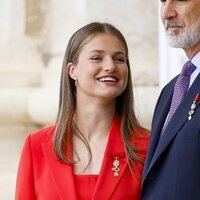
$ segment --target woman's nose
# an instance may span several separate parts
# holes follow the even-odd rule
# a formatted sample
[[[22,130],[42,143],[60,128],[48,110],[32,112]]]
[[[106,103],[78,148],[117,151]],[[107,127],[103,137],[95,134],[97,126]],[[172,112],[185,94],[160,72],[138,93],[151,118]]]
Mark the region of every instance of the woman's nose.
[[[105,71],[110,72],[116,71],[115,70],[115,64],[113,59],[111,58],[107,58],[105,62],[103,67]]]

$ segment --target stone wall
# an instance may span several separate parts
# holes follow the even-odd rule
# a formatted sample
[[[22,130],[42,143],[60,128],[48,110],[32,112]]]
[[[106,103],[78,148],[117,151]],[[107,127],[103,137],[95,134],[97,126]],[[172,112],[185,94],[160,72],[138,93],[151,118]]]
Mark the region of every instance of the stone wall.
[[[5,14],[0,20],[1,24],[0,41],[0,134],[3,132],[9,132],[10,126],[16,127],[16,132],[25,131],[50,124],[54,122],[57,111],[60,70],[64,52],[68,39],[78,28],[87,23],[93,21],[109,22],[113,24],[122,31],[126,38],[129,46],[135,97],[137,113],[143,125],[149,128],[153,110],[158,94],[158,51],[157,10],[157,2],[145,0],[141,1],[107,0],[102,0],[99,2],[91,0],[32,0],[2,0],[0,10]]]

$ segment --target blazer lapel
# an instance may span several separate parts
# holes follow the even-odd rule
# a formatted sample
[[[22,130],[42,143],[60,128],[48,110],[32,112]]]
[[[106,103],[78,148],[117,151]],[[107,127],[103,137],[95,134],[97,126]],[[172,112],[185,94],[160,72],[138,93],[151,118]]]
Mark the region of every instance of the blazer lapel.
[[[165,130],[162,137],[159,142],[154,154],[147,172],[148,174],[148,172],[152,167],[161,155],[162,153],[167,147],[184,125],[188,120],[188,113],[190,109],[192,103],[197,93],[199,93],[200,83],[200,74],[199,74],[185,96],[179,107],[177,109]]]
[[[98,180],[91,200],[95,200],[110,199],[115,189],[115,188],[120,181],[127,166],[127,160],[125,154],[124,144],[121,135],[120,128],[120,121],[118,117],[119,116],[115,116],[112,127],[111,128],[109,137],[103,161],[99,175]],[[115,159],[115,157],[119,157],[120,167],[119,165],[120,170],[119,175],[118,177],[114,177],[114,173],[112,169],[113,167],[113,162]]]
[[[67,164],[59,160],[58,159],[55,155],[53,151],[53,148],[52,141],[48,142],[46,142],[42,143],[42,148],[44,155],[44,157],[48,165],[51,176],[52,174],[52,179],[54,182],[54,184],[60,198],[60,199],[64,200],[69,199],[77,200],[76,192],[76,188],[73,175],[73,169],[72,165]]]

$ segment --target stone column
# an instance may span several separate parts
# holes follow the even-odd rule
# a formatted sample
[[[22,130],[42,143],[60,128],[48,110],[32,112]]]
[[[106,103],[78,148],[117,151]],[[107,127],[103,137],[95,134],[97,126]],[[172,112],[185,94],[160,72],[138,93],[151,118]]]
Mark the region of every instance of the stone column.
[[[26,125],[30,123],[30,119],[27,112],[27,104],[28,96],[30,92],[30,87],[38,85],[40,82],[41,77],[40,77],[43,64],[39,55],[36,48],[32,42],[30,38],[26,37],[25,32],[25,25],[26,21],[25,14],[25,0],[1,0],[0,13],[0,106],[0,133],[4,132],[8,129],[4,126],[17,126]]]
[[[30,38],[26,37],[25,32],[25,25],[26,21],[25,14],[26,11],[25,6],[25,0],[1,0],[0,3],[0,142],[0,152],[2,153],[0,156],[0,164],[1,168],[0,173],[1,180],[0,181],[1,199],[14,199],[14,193],[16,182],[16,178],[18,163],[23,141],[26,134],[34,129],[32,122],[27,112],[28,98],[32,87],[37,86],[40,82],[41,77],[40,77],[43,64],[36,48]]]
[[[40,80],[40,74],[42,66],[41,59],[31,39],[25,36],[25,25],[26,21],[25,14],[25,0],[2,0],[0,8],[0,87],[6,87],[11,86],[16,87],[37,85]]]
[[[80,27],[84,24],[85,14],[85,0],[73,0],[75,1],[67,0],[48,0],[47,7],[48,7],[46,15],[46,23],[45,27],[46,33],[46,39],[44,43],[44,49],[45,53],[49,59],[48,60],[47,65],[42,75],[42,87],[35,90],[31,93],[29,100],[29,113],[33,121],[43,125],[47,125],[55,122],[56,117],[58,108],[59,87],[60,79],[60,75],[64,53],[67,44],[69,39],[74,32]]]

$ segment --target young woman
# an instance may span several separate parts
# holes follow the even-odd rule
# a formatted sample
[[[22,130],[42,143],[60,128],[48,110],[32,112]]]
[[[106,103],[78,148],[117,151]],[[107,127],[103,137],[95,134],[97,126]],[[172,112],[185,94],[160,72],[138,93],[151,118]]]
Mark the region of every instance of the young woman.
[[[49,200],[65,199],[74,200],[103,200],[111,199],[114,200],[139,200],[140,192],[141,177],[148,139],[148,133],[140,126],[135,114],[133,107],[133,96],[131,74],[126,41],[120,31],[110,24],[94,22],[87,25],[78,30],[71,38],[67,46],[64,58],[61,77],[59,110],[56,125],[44,129],[28,135],[22,153],[19,166],[16,190],[16,200],[28,199]]]

